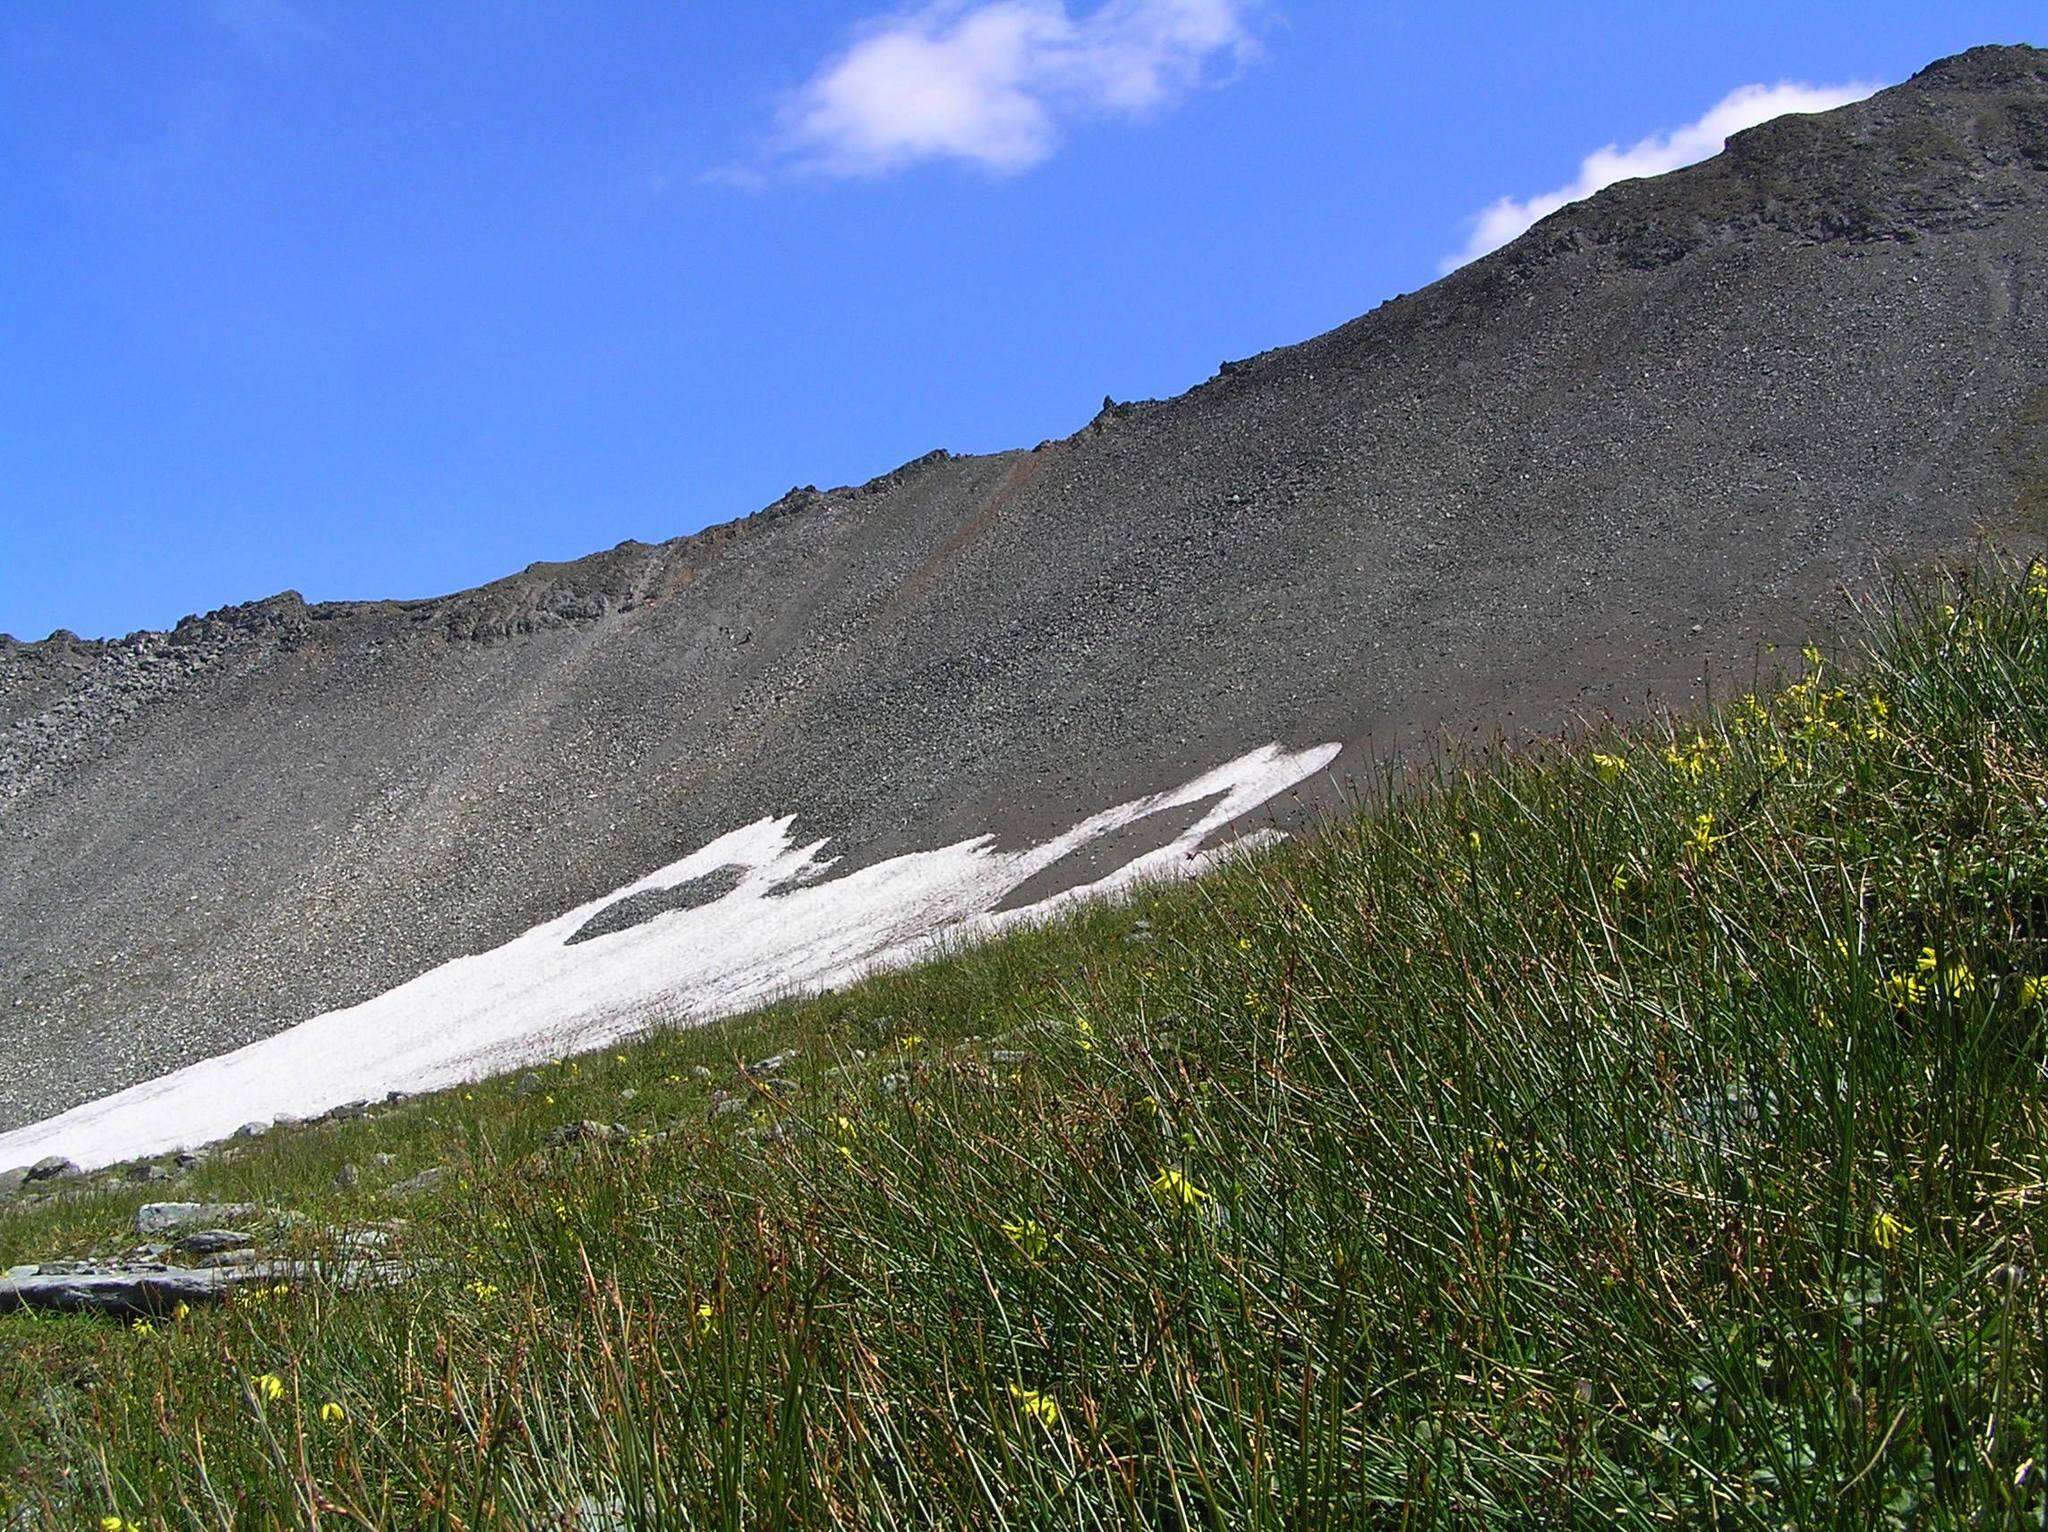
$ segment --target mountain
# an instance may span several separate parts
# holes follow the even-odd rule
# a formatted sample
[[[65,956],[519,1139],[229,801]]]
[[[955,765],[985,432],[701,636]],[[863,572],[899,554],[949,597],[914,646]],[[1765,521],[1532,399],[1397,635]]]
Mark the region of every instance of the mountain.
[[[1715,160],[1568,206],[1501,251],[1323,336],[1235,363],[1172,401],[1112,403],[1071,438],[984,457],[933,453],[857,489],[798,489],[748,518],[655,546],[635,543],[433,601],[308,604],[290,593],[113,642],[0,640],[0,1009],[0,1129],[12,1128],[387,991],[627,891],[551,941],[578,954],[632,928],[683,937],[740,875],[692,855],[770,820],[782,885],[815,887],[986,833],[994,851],[1040,848],[964,903],[898,906],[890,939],[1097,878],[1138,852],[1219,844],[1218,802],[1244,825],[1299,815],[1394,752],[1502,732],[1518,738],[1753,672],[1762,640],[1797,636],[1887,563],[2035,534],[2048,494],[2048,50],[1990,46],[1949,58],[1858,105],[1744,131]],[[469,968],[378,1025],[430,1034]],[[1339,755],[1271,753],[1191,799],[1182,785],[1272,743]],[[1094,813],[1137,801],[1076,844],[1056,837]],[[1250,782],[1305,790],[1247,811]],[[862,894],[878,910],[895,884],[877,874]]]

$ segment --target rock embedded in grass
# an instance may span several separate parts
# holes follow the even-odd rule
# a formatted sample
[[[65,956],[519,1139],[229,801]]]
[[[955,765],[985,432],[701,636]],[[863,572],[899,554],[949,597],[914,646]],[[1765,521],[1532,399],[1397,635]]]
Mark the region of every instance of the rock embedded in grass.
[[[448,1166],[434,1166],[388,1187],[389,1194],[396,1196],[410,1196],[432,1190],[444,1180],[448,1173]]]
[[[176,1248],[183,1254],[204,1256],[248,1249],[255,1244],[254,1236],[244,1231],[227,1229],[203,1229],[187,1234],[178,1241]]]
[[[311,1280],[348,1288],[383,1285],[403,1280],[411,1269],[398,1261],[358,1259],[327,1263],[277,1260],[178,1268],[153,1262],[48,1262],[30,1269],[12,1268],[0,1282],[0,1313],[23,1309],[129,1318],[173,1313],[180,1304],[218,1303],[240,1287]]]
[[[39,1160],[27,1168],[24,1174],[24,1183],[32,1183],[65,1180],[81,1175],[80,1167],[74,1162],[61,1156],[52,1155]]]
[[[621,1125],[605,1123],[589,1120],[581,1120],[563,1124],[550,1131],[544,1141],[550,1148],[585,1142],[604,1143],[626,1137],[627,1130]]]
[[[258,1216],[261,1210],[254,1204],[234,1203],[164,1202],[145,1204],[137,1211],[135,1224],[137,1233],[145,1237],[169,1234],[203,1225],[220,1226],[243,1222]]]

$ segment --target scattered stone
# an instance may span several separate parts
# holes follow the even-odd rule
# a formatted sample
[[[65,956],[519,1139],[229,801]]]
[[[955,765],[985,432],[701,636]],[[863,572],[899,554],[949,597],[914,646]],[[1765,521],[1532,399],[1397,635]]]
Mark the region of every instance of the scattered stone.
[[[27,1171],[25,1166],[0,1172],[0,1201],[10,1200],[18,1193],[27,1180]]]
[[[339,1121],[350,1120],[362,1117],[368,1111],[368,1102],[364,1100],[355,1100],[332,1108],[324,1114],[322,1120],[331,1121]]]
[[[545,1142],[550,1148],[583,1142],[605,1143],[626,1136],[626,1129],[621,1125],[582,1120],[560,1125],[547,1134]]]
[[[353,1163],[344,1163],[338,1170],[333,1179],[333,1184],[336,1191],[346,1193],[356,1191],[360,1185],[360,1172]]]
[[[691,1076],[698,1081],[707,1083],[714,1078],[713,1071],[705,1065],[699,1064],[692,1067],[690,1071]]]
[[[713,1108],[713,1116],[722,1117],[744,1112],[747,1108],[747,1103],[742,1097],[727,1096],[715,1101]]]
[[[801,1082],[793,1078],[781,1077],[769,1079],[763,1082],[764,1088],[776,1095],[788,1095],[796,1093],[801,1090]]]
[[[245,1141],[260,1138],[267,1130],[268,1124],[252,1121],[241,1126],[230,1136],[232,1140]]]
[[[241,1286],[318,1280],[349,1289],[403,1281],[411,1272],[400,1262],[366,1260],[336,1263],[251,1260],[241,1264],[219,1264],[201,1267],[169,1267],[156,1263],[44,1263],[24,1275],[16,1267],[0,1280],[0,1314],[22,1308],[129,1318],[172,1312],[179,1304],[220,1302]]]
[[[210,1152],[204,1148],[179,1150],[175,1157],[175,1162],[181,1170],[190,1170],[206,1162]]]
[[[295,1114],[287,1113],[278,1113],[273,1119],[271,1124],[272,1128],[286,1128],[300,1125],[303,1120]]]
[[[1002,1065],[1020,1065],[1030,1060],[1030,1054],[1024,1050],[1003,1049],[992,1051],[989,1057],[991,1063]]]
[[[202,1254],[196,1257],[195,1264],[202,1268],[234,1267],[247,1265],[266,1259],[262,1251],[252,1248],[239,1248]]]
[[[384,1099],[386,1105],[394,1105],[403,1103],[411,1099],[410,1093],[403,1090],[391,1090]]]
[[[881,1091],[884,1095],[894,1095],[909,1088],[911,1080],[907,1073],[897,1072],[882,1076],[878,1083]]]
[[[526,1096],[539,1092],[545,1083],[540,1074],[530,1071],[521,1076],[513,1088],[513,1094],[520,1096]]]
[[[225,1229],[204,1229],[187,1234],[178,1241],[176,1247],[181,1253],[203,1256],[248,1249],[255,1244],[254,1236],[242,1231]]]
[[[396,1163],[397,1155],[387,1152],[378,1152],[372,1156],[373,1162],[380,1167],[387,1167]]]
[[[147,1161],[129,1168],[127,1175],[128,1180],[139,1183],[152,1183],[171,1179],[172,1173],[165,1167]]]
[[[170,1234],[199,1226],[221,1226],[249,1220],[259,1216],[261,1210],[255,1204],[231,1203],[165,1202],[145,1204],[136,1213],[136,1229],[138,1234],[145,1237]]]
[[[60,1156],[52,1155],[38,1161],[26,1169],[24,1183],[34,1183],[70,1179],[81,1174],[80,1168],[75,1162]]]
[[[624,1102],[630,1102],[636,1100],[639,1093],[636,1089],[628,1087],[619,1092],[620,1099]]]
[[[441,1184],[448,1174],[448,1166],[434,1166],[388,1188],[389,1194],[396,1196],[407,1196],[429,1191]]]
[[[744,1072],[751,1076],[760,1077],[779,1073],[798,1057],[798,1050],[789,1049],[747,1066]]]

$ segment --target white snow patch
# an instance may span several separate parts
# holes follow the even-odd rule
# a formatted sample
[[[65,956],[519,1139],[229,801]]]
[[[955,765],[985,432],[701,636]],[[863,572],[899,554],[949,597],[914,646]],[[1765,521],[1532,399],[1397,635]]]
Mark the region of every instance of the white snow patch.
[[[489,952],[451,961],[363,1003],[311,1018],[281,1033],[0,1136],[0,1167],[60,1154],[88,1168],[220,1139],[244,1124],[288,1113],[306,1118],[346,1102],[441,1088],[604,1046],[644,1029],[653,1014],[669,1022],[708,1020],[752,1007],[784,992],[842,984],[869,970],[912,962],[943,938],[984,936],[1016,922],[1040,919],[1071,901],[1111,893],[1142,878],[1193,872],[1216,855],[1195,850],[1206,837],[1327,766],[1341,747],[1328,743],[1297,751],[1266,745],[1174,789],[1107,809],[1037,846],[1001,852],[987,836],[897,857],[833,879],[822,841],[796,845],[793,815],[749,824],[626,887],[544,923]],[[1014,910],[995,912],[1008,893],[1051,864],[1147,816],[1216,798],[1172,843],[1134,858],[1094,882]],[[631,894],[668,887],[731,865],[745,869],[738,887],[697,908],[665,912],[629,929],[569,945],[566,940],[599,910]],[[771,898],[770,890],[793,880],[814,880]]]

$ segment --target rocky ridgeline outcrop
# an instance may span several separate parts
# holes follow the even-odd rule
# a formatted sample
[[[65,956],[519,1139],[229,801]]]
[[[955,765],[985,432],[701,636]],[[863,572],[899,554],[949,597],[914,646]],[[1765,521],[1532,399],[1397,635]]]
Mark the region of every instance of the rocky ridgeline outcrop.
[[[141,631],[120,639],[86,640],[61,630],[39,643],[25,643],[0,634],[0,806],[23,795],[82,761],[115,753],[124,742],[124,726],[142,710],[178,698],[195,683],[261,639],[285,644],[309,625],[308,607],[295,591],[185,619],[169,632]]]

